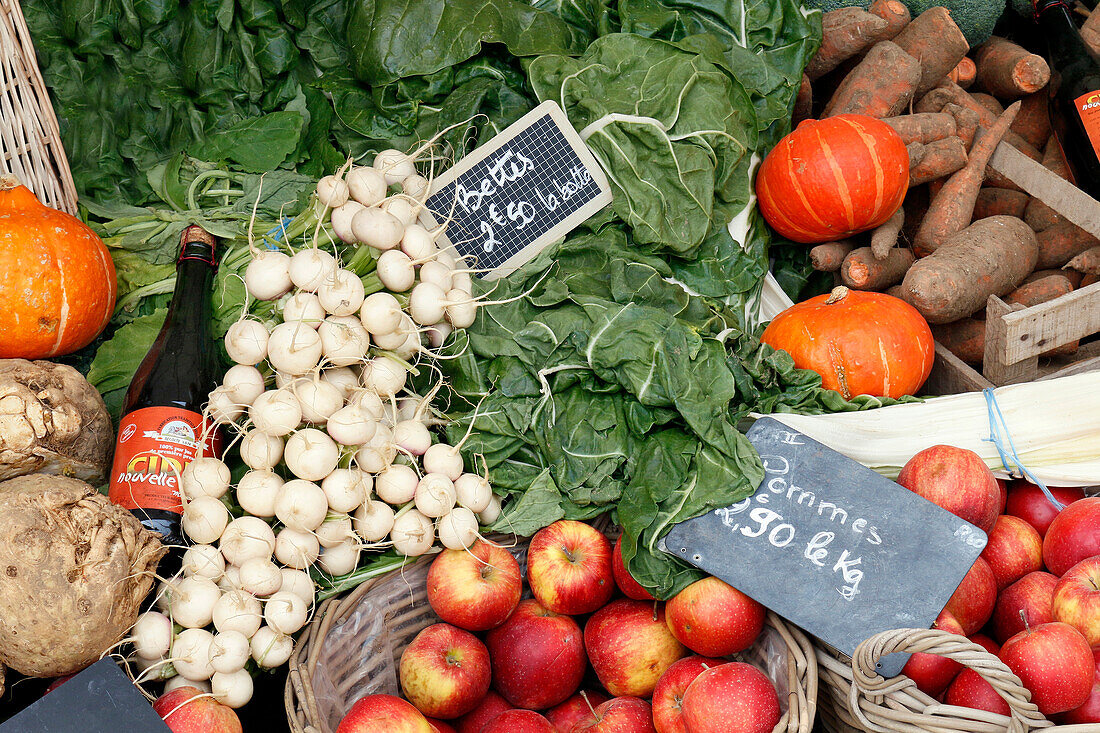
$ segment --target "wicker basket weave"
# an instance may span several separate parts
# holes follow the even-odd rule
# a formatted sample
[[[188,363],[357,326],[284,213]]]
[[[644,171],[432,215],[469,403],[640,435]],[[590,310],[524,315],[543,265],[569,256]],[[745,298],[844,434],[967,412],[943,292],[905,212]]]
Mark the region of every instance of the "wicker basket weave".
[[[351,701],[371,692],[396,692],[395,661],[414,636],[423,628],[439,621],[427,602],[425,579],[432,558],[423,558],[412,565],[367,582],[343,596],[330,599],[320,605],[314,619],[301,636],[291,657],[284,702],[293,733],[332,733],[337,719],[347,709],[333,709],[332,700]],[[769,612],[761,640],[736,658],[756,664],[775,681],[782,697],[784,688],[787,711],[772,733],[811,733],[816,710],[817,666],[812,645],[802,633]],[[522,565],[526,542],[516,548]]]
[[[821,677],[819,713],[822,726],[830,733],[896,732],[901,733],[1022,733],[1041,730],[1045,733],[1099,733],[1100,725],[1094,724],[1056,726],[1042,715],[1030,701],[1030,694],[1011,671],[995,656],[963,637],[936,629],[900,629],[877,634],[861,643],[851,660],[819,645],[817,654]],[[886,681],[875,672],[879,658],[894,652],[924,652],[949,657],[978,672],[1009,704],[1011,717],[940,703],[919,690],[909,678],[901,676]]]
[[[43,204],[75,215],[77,208],[76,190],[60,137],[59,126],[37,63],[29,32],[17,0],[0,0],[0,173],[12,173],[37,196]]]

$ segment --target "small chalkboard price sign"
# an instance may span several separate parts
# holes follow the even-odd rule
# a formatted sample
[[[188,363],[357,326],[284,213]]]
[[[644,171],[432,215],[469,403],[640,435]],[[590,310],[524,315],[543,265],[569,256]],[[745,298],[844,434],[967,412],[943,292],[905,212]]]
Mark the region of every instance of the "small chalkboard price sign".
[[[723,580],[841,652],[851,655],[862,640],[876,633],[897,628],[929,628],[986,544],[985,532],[854,461],[769,417],[758,420],[747,434],[763,460],[766,478],[753,496],[675,526],[663,540],[663,549]],[[878,671],[888,677],[898,674],[907,656],[894,654],[883,658]]]
[[[434,181],[426,205],[426,218],[439,222],[448,221],[444,236],[474,267],[488,272],[482,276],[487,280],[505,276],[535,256],[546,245],[556,241],[608,204],[612,198],[606,176],[557,103],[547,100],[467,156]]]

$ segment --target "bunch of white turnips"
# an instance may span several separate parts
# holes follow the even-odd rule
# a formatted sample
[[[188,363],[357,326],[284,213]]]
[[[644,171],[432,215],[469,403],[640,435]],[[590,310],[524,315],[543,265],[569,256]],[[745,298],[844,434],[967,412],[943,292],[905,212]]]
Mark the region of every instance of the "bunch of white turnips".
[[[293,649],[293,635],[308,622],[317,590],[308,571],[314,567],[329,577],[354,572],[363,550],[390,548],[410,558],[431,551],[436,542],[453,549],[467,548],[479,537],[479,524],[490,524],[500,515],[500,504],[485,476],[466,471],[458,446],[433,442],[430,394],[422,397],[405,388],[412,363],[433,354],[452,329],[470,326],[479,302],[471,295],[470,276],[452,248],[440,249],[435,243],[441,232],[417,223],[430,183],[415,171],[414,158],[393,149],[377,154],[373,167],[351,167],[344,177],[328,176],[319,181],[315,198],[337,237],[377,249],[376,277],[383,289],[367,296],[362,278],[344,268],[317,241],[291,255],[275,250],[255,250],[243,276],[247,292],[257,300],[274,301],[282,320],[274,323],[243,317],[228,329],[224,348],[235,363],[209,397],[207,416],[235,432],[241,458],[250,470],[236,483],[234,497],[246,515],[234,519],[222,499],[231,489],[230,467],[215,457],[196,458],[181,473],[182,529],[192,544],[184,555],[181,577],[161,583],[156,610],[141,615],[130,637],[144,677],[171,678],[167,686],[193,684],[234,708],[252,697],[252,680],[244,667],[250,658],[266,669],[286,663]]]

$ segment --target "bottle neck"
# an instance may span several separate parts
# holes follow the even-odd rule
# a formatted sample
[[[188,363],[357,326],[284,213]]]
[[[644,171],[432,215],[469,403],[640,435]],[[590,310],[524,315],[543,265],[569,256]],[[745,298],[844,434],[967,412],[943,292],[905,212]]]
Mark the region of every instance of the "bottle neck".
[[[211,313],[211,303],[210,294],[216,269],[213,246],[198,242],[191,242],[183,246],[176,270],[177,274],[174,292],[164,326],[165,330],[174,329],[178,327],[186,329],[189,333],[200,334],[204,339],[208,331]]]

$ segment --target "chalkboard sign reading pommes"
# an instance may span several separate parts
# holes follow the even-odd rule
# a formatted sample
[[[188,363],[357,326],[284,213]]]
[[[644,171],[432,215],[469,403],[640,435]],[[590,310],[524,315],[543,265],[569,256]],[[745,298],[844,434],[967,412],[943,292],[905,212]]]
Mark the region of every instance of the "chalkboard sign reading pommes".
[[[761,418],[747,434],[761,456],[766,476],[755,494],[731,506],[721,508],[673,527],[663,542],[665,550],[722,579],[840,651],[850,655],[861,641],[877,632],[898,628],[929,628],[987,542],[980,529],[854,461],[771,418]],[[890,655],[879,666],[885,676],[897,675],[905,661],[901,655]]]

